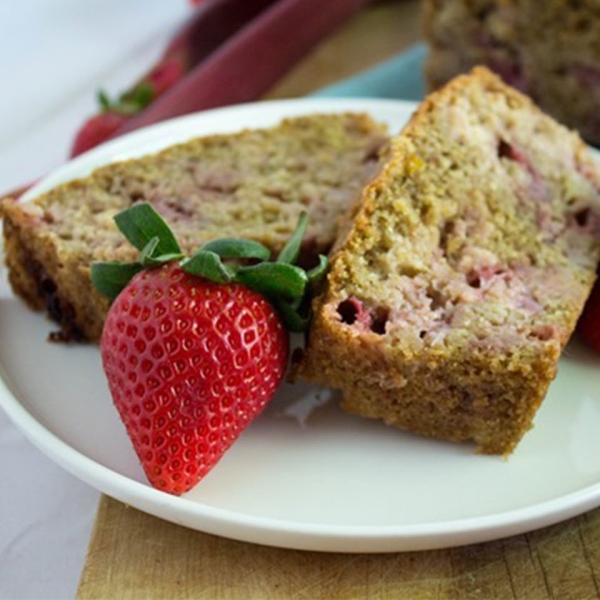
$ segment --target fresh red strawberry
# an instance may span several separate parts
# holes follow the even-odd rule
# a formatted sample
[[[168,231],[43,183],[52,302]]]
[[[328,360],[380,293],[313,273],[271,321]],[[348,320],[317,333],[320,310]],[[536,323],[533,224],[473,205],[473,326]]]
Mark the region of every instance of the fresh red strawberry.
[[[102,111],[88,119],[77,133],[71,152],[71,156],[76,156],[108,140],[124,125],[127,119],[143,110],[160,95],[178,82],[185,75],[185,67],[182,61],[173,55],[165,58],[152,69],[146,78],[115,100],[111,100],[104,92],[99,92],[98,98]]]
[[[577,330],[581,338],[588,346],[597,351],[600,351],[600,281],[597,281],[593,288],[578,322]]]
[[[76,156],[96,146],[110,138],[127,120],[127,116],[113,111],[107,111],[96,115],[88,119],[77,133],[71,152],[71,156]]]
[[[116,216],[116,223],[126,236],[141,252],[139,260],[133,263],[101,263],[92,265],[92,279],[97,288],[114,300],[108,312],[101,341],[101,355],[112,398],[149,480],[155,488],[177,495],[186,492],[211,470],[225,452],[273,396],[284,376],[289,354],[289,335],[282,318],[289,329],[301,329],[305,322],[296,311],[309,301],[307,291],[312,280],[324,271],[326,261],[308,274],[292,264],[297,259],[306,222],[303,214],[298,228],[275,262],[266,262],[270,253],[262,244],[233,239],[217,240],[206,244],[190,258],[184,257],[173,235],[164,222],[147,204],[138,204]]]
[[[178,495],[190,489],[212,468],[249,423],[259,414],[281,383],[288,361],[288,334],[275,310],[263,296],[239,283],[219,284],[185,273],[175,262],[136,275],[110,307],[101,342],[102,361],[113,399],[151,484],[156,488]]]

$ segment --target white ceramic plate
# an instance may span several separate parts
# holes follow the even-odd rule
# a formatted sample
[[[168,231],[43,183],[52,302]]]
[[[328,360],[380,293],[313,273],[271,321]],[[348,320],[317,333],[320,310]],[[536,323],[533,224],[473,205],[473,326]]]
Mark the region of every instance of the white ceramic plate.
[[[600,505],[600,359],[573,344],[561,360],[558,376],[536,418],[536,428],[526,436],[510,459],[475,455],[472,446],[430,441],[342,413],[334,401],[324,402],[305,419],[307,409],[326,398],[327,392],[299,386],[285,387],[208,476],[184,497],[173,497],[150,488],[110,400],[96,347],[49,344],[45,338],[53,326],[43,316],[31,312],[9,292],[4,266],[0,271],[0,404],[34,444],[63,467],[102,492],[149,513],[198,530],[247,541],[300,549],[351,552],[378,552],[426,549],[484,541],[548,525]],[[255,104],[212,111],[167,122],[109,143],[64,166],[39,184],[29,197],[104,163],[149,152],[196,135],[270,125],[287,115],[320,111],[365,110],[397,130],[413,112],[413,104],[390,101],[356,100],[302,100]]]

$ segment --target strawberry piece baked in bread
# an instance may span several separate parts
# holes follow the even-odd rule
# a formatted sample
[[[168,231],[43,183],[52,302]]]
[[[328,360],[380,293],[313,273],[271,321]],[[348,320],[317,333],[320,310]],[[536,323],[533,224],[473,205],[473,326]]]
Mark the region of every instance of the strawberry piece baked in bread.
[[[595,280],[600,247],[600,171],[591,153],[577,136],[545,115],[528,99],[483,68],[476,68],[427,98],[401,134],[394,139],[380,175],[364,191],[361,208],[333,257],[325,291],[315,302],[315,314],[304,355],[295,366],[295,378],[324,384],[343,391],[343,405],[348,411],[427,436],[455,441],[473,440],[479,452],[508,455],[528,430],[557,370],[557,363]]]
[[[183,250],[188,253],[209,240],[222,237],[239,237],[261,242],[274,252],[279,251],[295,227],[299,215],[306,210],[310,218],[304,251],[308,254],[327,253],[336,237],[338,217],[359,199],[364,186],[379,168],[378,151],[387,141],[386,129],[366,114],[313,114],[289,119],[272,128],[249,130],[236,134],[207,136],[174,146],[154,155],[108,165],[95,171],[88,177],[61,185],[30,202],[20,203],[9,200],[0,205],[0,217],[3,213],[6,260],[13,289],[35,309],[45,309],[62,327],[61,337],[95,341],[99,339],[109,302],[93,288],[90,277],[91,262],[134,260],[137,251],[120,235],[113,221],[115,214],[138,202],[148,202],[170,222]]]

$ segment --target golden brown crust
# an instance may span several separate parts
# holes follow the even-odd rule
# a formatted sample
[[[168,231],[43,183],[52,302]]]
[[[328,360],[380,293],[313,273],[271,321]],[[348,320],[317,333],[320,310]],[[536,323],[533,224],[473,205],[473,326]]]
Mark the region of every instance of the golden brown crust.
[[[346,410],[421,434],[456,441],[474,440],[480,452],[509,454],[527,430],[556,372],[556,363],[593,284],[600,246],[600,172],[580,139],[545,116],[529,99],[506,86],[486,69],[477,68],[426,99],[399,137],[392,140],[392,151],[380,174],[364,191],[362,206],[351,229],[333,259],[325,293],[315,301],[315,315],[303,360],[295,368],[294,377],[342,389]]]
[[[14,291],[27,302],[30,307],[36,310],[45,310],[60,326],[60,331],[55,337],[67,340],[95,340],[100,338],[105,313],[108,309],[108,302],[92,287],[89,267],[80,263],[76,255],[58,254],[57,247],[36,235],[36,228],[14,204],[11,208],[6,207],[3,225],[5,257],[9,275],[9,281]]]

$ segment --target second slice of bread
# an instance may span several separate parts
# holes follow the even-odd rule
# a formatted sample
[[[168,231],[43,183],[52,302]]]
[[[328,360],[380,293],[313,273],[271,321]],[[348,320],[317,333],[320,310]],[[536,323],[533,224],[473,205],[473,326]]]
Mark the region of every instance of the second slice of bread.
[[[379,167],[378,151],[387,140],[385,129],[366,114],[317,114],[287,119],[276,127],[244,131],[237,134],[208,136],[174,146],[154,155],[112,164],[97,170],[87,177],[61,185],[30,202],[18,203],[9,200],[3,203],[6,261],[13,290],[35,308],[47,310],[62,327],[62,337],[95,340],[100,337],[108,303],[91,285],[90,266],[93,261],[133,260],[137,253],[118,231],[113,221],[114,215],[136,202],[147,201],[168,221],[184,251],[189,254],[206,241],[219,237],[241,237],[262,242],[275,252],[281,248],[293,230],[302,211],[309,212],[309,226],[304,250],[307,254],[326,253],[336,237],[339,217],[359,197],[364,186]]]
[[[421,434],[453,441],[474,440],[480,452],[509,454],[527,430],[557,370],[557,363],[595,279],[600,245],[600,175],[594,159],[579,137],[540,112],[529,99],[508,87],[488,71],[480,67],[427,98],[392,147],[381,173],[363,194],[363,204],[333,259],[325,292],[315,302],[315,316],[304,357],[295,368],[295,377],[343,390],[343,406],[351,412]]]

